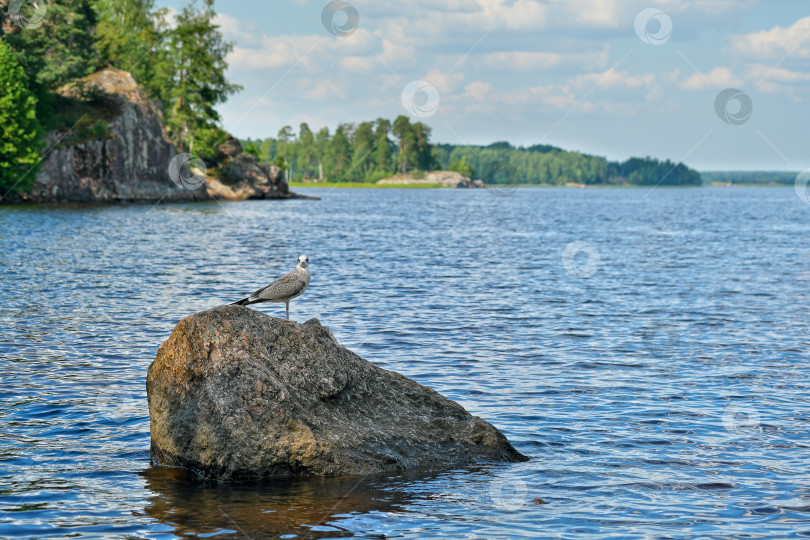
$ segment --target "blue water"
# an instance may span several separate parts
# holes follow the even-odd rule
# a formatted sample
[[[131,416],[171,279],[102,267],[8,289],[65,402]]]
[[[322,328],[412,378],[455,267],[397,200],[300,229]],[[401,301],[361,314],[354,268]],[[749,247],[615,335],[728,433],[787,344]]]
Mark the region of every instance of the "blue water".
[[[0,529],[0,537],[178,537],[321,538],[785,538],[810,537],[810,322],[807,309],[810,278],[810,209],[788,188],[695,189],[523,189],[501,192],[482,190],[306,190],[323,200],[66,207],[0,207]],[[145,375],[159,345],[183,316],[240,298],[293,267],[300,252],[311,257],[313,277],[311,288],[292,304],[292,318],[302,322],[316,316],[347,346],[371,361],[430,386],[496,425],[532,461],[420,474],[215,486],[196,483],[176,471],[150,467]],[[283,304],[259,308],[283,317]]]

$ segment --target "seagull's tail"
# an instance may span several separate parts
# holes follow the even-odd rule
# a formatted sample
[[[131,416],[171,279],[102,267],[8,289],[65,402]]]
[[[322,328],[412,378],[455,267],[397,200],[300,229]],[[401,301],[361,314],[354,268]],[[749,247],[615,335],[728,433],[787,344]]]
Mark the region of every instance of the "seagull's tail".
[[[229,305],[249,305],[249,297],[236,302],[235,302]]]

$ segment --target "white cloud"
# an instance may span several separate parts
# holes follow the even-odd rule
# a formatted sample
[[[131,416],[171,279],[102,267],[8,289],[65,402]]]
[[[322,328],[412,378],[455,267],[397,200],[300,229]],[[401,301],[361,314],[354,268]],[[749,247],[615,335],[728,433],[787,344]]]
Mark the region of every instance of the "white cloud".
[[[777,26],[770,29],[731,37],[731,45],[728,52],[750,58],[776,60],[780,60],[788,55],[793,58],[810,58],[810,17],[804,17],[788,27]]]
[[[485,101],[491,93],[495,91],[495,88],[492,84],[484,82],[477,81],[466,85],[463,96],[478,101]]]
[[[553,3],[557,9],[557,16],[561,19],[574,22],[578,25],[589,27],[608,28],[617,28],[621,26],[624,14],[628,9],[627,1],[621,0],[582,0],[575,2],[563,0],[554,0]]]
[[[347,89],[345,85],[330,80],[320,79],[301,79],[300,83],[304,90],[303,97],[309,100],[328,100],[338,98],[344,99],[347,95]]]
[[[588,69],[594,69],[604,67],[608,64],[610,47],[606,45],[602,50],[593,52],[579,53],[571,53],[528,51],[512,51],[487,53],[480,55],[481,62],[484,67],[494,70],[502,70],[518,72],[525,72],[529,70],[548,69],[563,66],[569,68],[576,67]]]
[[[437,88],[443,94],[454,92],[464,81],[464,74],[460,73],[445,74],[434,68],[420,79],[428,82]]]
[[[260,40],[261,32],[259,32],[254,22],[248,23],[249,28],[246,28],[243,22],[236,18],[219,12],[215,17],[213,21],[219,28],[226,40],[234,41],[238,43],[242,46],[247,46],[254,47],[260,45]]]
[[[625,71],[621,71],[614,69],[610,69],[603,72],[596,72],[579,75],[570,81],[572,85],[579,88],[595,88],[607,89],[617,87],[621,87],[629,89],[637,89],[641,87],[649,87],[655,82],[656,78],[655,74],[650,73],[641,75],[632,75]]]
[[[316,43],[315,38],[307,36],[275,36],[271,38],[265,35],[260,38],[259,47],[248,47],[236,46],[227,58],[228,62],[233,68],[262,69],[274,69],[293,65],[298,59],[306,54]]]
[[[539,85],[501,92],[496,92],[492,86],[479,82],[468,85],[464,96],[479,100],[495,101],[511,106],[528,105],[538,108],[548,108],[562,110],[570,110],[576,106],[579,112],[590,112],[598,109],[611,112],[636,110],[640,109],[638,94],[634,92],[629,100],[626,93],[618,94],[618,98],[611,101],[606,99],[598,102],[587,99],[603,95],[605,91],[626,90],[644,91],[644,100],[652,100],[657,83],[657,75],[649,73],[636,75],[627,72],[610,69],[602,72],[595,72],[583,74],[567,79],[564,83]],[[609,96],[617,98],[615,92]]]
[[[379,60],[373,57],[367,56],[349,56],[340,59],[340,66],[347,71],[356,74],[368,74],[378,69]]]
[[[725,67],[718,67],[705,74],[701,73],[694,73],[679,83],[679,87],[685,90],[701,90],[709,88],[721,88],[739,86],[743,83],[738,77],[736,77],[730,69]]]
[[[800,82],[810,80],[810,73],[789,70],[784,68],[771,66],[763,64],[753,64],[745,75],[748,79],[760,81],[767,80],[788,83]]]
[[[513,7],[503,15],[506,28],[514,30],[524,30],[541,29],[547,26],[548,20],[548,10],[546,6],[536,1],[524,0],[518,0]],[[485,3],[487,0],[478,0]]]

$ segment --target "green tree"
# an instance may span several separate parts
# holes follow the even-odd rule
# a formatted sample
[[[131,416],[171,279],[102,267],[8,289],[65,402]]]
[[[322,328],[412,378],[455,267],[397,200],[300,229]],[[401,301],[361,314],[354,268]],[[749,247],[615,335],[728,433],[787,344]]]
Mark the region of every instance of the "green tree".
[[[329,173],[332,168],[332,159],[331,152],[329,145],[331,138],[329,127],[322,127],[315,136],[316,155],[319,163],[319,180],[321,177],[320,173],[323,172],[324,178],[328,177]]]
[[[418,122],[412,125],[414,145],[415,161],[415,165],[417,169],[425,171],[434,169],[437,165],[436,160],[434,156],[432,147],[429,142],[430,137],[432,132],[431,128],[420,122]]]
[[[297,156],[297,161],[299,170],[303,178],[313,178],[318,176],[318,162],[316,150],[315,137],[307,123],[300,123]]]
[[[276,146],[277,150],[277,154],[287,159],[288,157],[288,147],[290,142],[294,140],[295,136],[291,126],[287,125],[280,129],[278,133]]]
[[[260,156],[260,150],[258,145],[253,141],[247,141],[243,147],[244,152],[248,154],[252,155],[259,159]]]
[[[448,170],[457,172],[464,176],[468,178],[474,178],[475,173],[474,169],[466,160],[466,156],[461,157],[463,158],[451,161],[448,167]]]
[[[700,185],[702,181],[700,174],[681,163],[675,164],[668,160],[663,162],[650,158],[631,158],[624,162],[609,162],[606,158],[567,151],[549,145],[537,145],[526,148],[514,148],[509,143],[499,142],[486,147],[474,146],[456,146],[443,144],[433,147],[441,166],[454,170],[460,169],[462,160],[471,166],[478,177],[490,184],[519,183],[563,184],[569,182],[588,184],[693,185]]]
[[[372,153],[373,153],[375,144],[375,139],[372,122],[363,122],[358,125],[353,137],[353,146],[352,169],[357,172],[358,176],[362,179],[370,177],[374,170],[375,165]]]
[[[276,142],[273,138],[268,138],[262,142],[259,146],[259,157],[260,161],[268,163],[272,163],[274,161],[276,154]]]
[[[39,160],[38,151],[41,146],[42,128],[36,116],[36,99],[30,91],[24,70],[18,63],[10,46],[0,40],[0,99],[0,199],[11,191],[24,190],[30,187],[34,181],[35,168]]]
[[[403,173],[407,172],[416,166],[418,159],[416,135],[408,117],[400,114],[395,120],[392,126],[392,131],[398,142],[398,151],[397,162],[399,171]]]
[[[168,110],[168,123],[175,143],[182,149],[192,151],[204,158],[216,156],[216,143],[224,137],[224,133],[219,127],[220,118],[214,106],[225,101],[227,97],[241,89],[238,85],[229,83],[224,75],[228,65],[225,58],[234,45],[224,40],[213,20],[216,15],[212,0],[202,0],[202,7],[198,10],[194,4],[187,5],[177,16],[176,27],[169,32],[169,55],[175,70],[167,97],[171,104]]]
[[[170,31],[165,21],[167,13],[167,9],[155,9],[154,0],[97,0],[97,9],[99,17],[97,28],[99,59],[101,65],[111,65],[131,73],[135,79],[144,87],[150,97],[164,102],[168,101],[172,75],[175,71],[166,43]]]
[[[97,64],[95,45],[95,28],[97,17],[92,0],[53,0],[47,4],[46,16],[41,27],[33,29],[24,29],[6,34],[2,38],[7,41],[17,54],[17,60],[29,78],[29,86],[37,99],[37,118],[51,120],[57,112],[53,91],[73,79],[87,75],[95,71]]]
[[[328,147],[328,153],[330,157],[331,167],[329,176],[333,180],[340,181],[345,180],[345,175],[350,172],[349,170],[352,151],[351,144],[347,134],[349,127],[347,124],[339,124],[334,135],[329,142]]]
[[[389,138],[392,126],[390,121],[379,117],[376,122],[374,159],[377,171],[386,172],[391,170],[393,163],[393,152],[392,143]]]

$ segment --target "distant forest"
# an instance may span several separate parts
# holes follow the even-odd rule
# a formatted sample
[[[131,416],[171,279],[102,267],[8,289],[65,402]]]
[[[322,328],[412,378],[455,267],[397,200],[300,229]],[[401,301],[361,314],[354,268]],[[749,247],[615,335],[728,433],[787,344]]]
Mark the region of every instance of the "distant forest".
[[[306,123],[301,124],[297,133],[289,126],[284,126],[275,138],[242,141],[246,151],[254,154],[263,162],[274,164],[287,172],[288,179],[296,181],[308,180],[352,182],[371,182],[396,174],[440,169],[456,171],[472,179],[480,179],[489,184],[533,184],[562,185],[570,183],[594,185],[647,185],[696,186],[702,184],[701,174],[683,164],[649,158],[631,158],[623,162],[612,162],[602,157],[573,152],[546,145],[515,147],[507,142],[498,142],[485,146],[434,144],[430,142],[431,128],[420,122],[412,123],[407,116],[399,116],[393,121],[382,119],[355,124],[341,123],[332,134],[327,126],[314,133]]]
[[[799,173],[797,172],[773,171],[713,171],[700,173],[706,184],[794,184]]]

